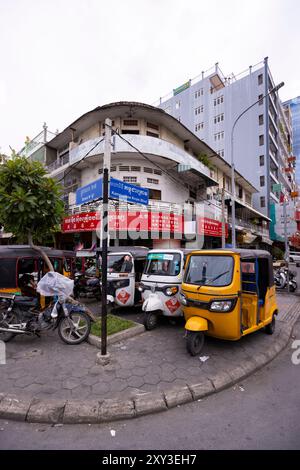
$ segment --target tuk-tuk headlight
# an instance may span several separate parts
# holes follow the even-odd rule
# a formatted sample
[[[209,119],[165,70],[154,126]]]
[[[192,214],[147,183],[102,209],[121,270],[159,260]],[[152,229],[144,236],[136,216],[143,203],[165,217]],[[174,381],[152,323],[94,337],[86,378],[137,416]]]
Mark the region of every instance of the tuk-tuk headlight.
[[[165,289],[165,293],[168,297],[169,296],[175,295],[178,291],[178,287],[177,286],[171,286],[173,287],[168,287]]]
[[[184,294],[180,293],[179,298],[179,300],[182,305],[187,306],[188,304],[187,298],[186,298]]]
[[[231,310],[232,310],[233,307],[235,302],[235,299],[229,299],[231,300],[227,300],[213,301],[210,305],[209,311],[223,312],[227,312]]]
[[[141,282],[138,287],[139,292],[144,292],[145,288],[144,290],[144,286]]]

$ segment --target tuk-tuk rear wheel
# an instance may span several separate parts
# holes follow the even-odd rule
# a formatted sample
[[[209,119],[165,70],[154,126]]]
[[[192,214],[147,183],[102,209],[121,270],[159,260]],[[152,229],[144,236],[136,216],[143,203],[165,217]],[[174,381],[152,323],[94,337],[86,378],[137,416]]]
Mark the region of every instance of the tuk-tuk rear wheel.
[[[275,315],[273,315],[272,322],[265,326],[265,332],[270,335],[272,335],[274,333],[275,329],[275,324],[276,320],[275,319]]]
[[[193,356],[199,355],[203,347],[205,338],[204,339],[204,334],[205,333],[201,332],[188,331],[187,334],[187,351]]]
[[[143,322],[146,329],[147,330],[149,331],[155,329],[157,325],[158,321],[158,314],[155,312],[149,312],[144,314],[144,322]]]

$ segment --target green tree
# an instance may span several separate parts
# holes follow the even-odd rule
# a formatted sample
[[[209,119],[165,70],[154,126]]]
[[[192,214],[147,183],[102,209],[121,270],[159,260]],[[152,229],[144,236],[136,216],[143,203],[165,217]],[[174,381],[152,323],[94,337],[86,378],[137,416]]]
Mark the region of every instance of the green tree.
[[[59,228],[64,212],[64,205],[61,199],[61,192],[60,185],[53,179],[46,176],[47,174],[41,163],[30,161],[29,159],[15,155],[12,159],[0,166],[0,219],[6,231],[11,232],[19,242],[23,242],[27,240],[29,245],[34,249],[40,253],[50,270],[54,269],[45,252],[38,246],[34,243],[42,244],[45,240],[49,239],[49,234],[54,234]]]
[[[202,153],[198,155],[197,159],[202,163],[209,169],[211,170],[215,170],[215,167],[211,162],[207,154]]]

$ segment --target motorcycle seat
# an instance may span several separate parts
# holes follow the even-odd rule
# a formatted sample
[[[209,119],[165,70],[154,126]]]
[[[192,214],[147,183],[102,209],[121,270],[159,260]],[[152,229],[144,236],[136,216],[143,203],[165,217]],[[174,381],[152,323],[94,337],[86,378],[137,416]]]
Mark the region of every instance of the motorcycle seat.
[[[88,279],[86,283],[89,286],[95,286],[99,285],[99,280],[97,279]]]

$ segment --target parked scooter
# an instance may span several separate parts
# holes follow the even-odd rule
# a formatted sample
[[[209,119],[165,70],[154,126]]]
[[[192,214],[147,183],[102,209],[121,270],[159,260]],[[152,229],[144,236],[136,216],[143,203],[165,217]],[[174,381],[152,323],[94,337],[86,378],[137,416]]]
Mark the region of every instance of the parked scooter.
[[[285,268],[281,268],[276,271],[275,270],[274,277],[275,285],[277,289],[283,289],[287,288],[288,283],[289,285],[289,291],[291,292],[295,292],[297,288],[297,284],[295,280],[295,276],[293,272],[289,271]]]
[[[96,298],[96,300],[101,300],[101,287],[99,278],[96,276],[89,277],[86,273],[78,272],[75,274],[74,287],[74,299],[85,298]]]

